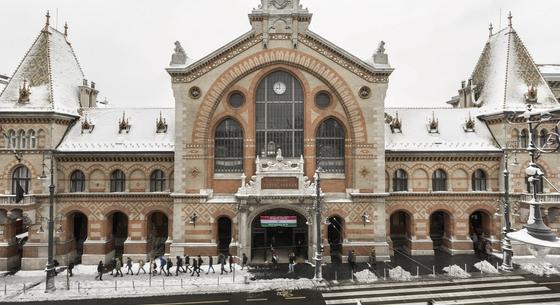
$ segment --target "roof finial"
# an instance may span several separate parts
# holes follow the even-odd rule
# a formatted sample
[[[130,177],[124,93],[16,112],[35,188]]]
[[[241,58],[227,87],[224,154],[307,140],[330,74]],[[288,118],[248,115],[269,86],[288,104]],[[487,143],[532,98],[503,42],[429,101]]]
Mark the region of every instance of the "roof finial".
[[[68,36],[68,26],[67,22],[65,22],[64,29],[64,36]]]
[[[507,19],[508,17],[508,25],[511,29],[512,25],[512,15],[510,10]]]
[[[489,26],[488,30],[489,28],[489,37],[492,36],[493,32],[493,26],[491,22],[490,22]]]
[[[50,24],[50,14],[48,9],[45,16],[46,18],[45,26],[43,30],[43,31],[48,32],[48,28]]]

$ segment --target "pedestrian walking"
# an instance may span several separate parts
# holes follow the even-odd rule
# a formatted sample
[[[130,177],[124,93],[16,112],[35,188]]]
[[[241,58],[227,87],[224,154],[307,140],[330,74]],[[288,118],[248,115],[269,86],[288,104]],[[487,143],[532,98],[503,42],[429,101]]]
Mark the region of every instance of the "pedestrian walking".
[[[202,269],[203,262],[203,258],[202,260],[201,255],[198,255],[197,262],[198,263],[197,267],[200,274],[200,271],[204,271]]]
[[[122,268],[122,262],[121,258],[117,258],[116,261],[116,265],[115,270],[116,268],[116,272],[114,276],[115,277],[116,277],[120,274],[121,277],[123,277]]]
[[[230,272],[233,272],[234,266],[233,267],[234,261],[234,259],[232,255],[230,253],[229,255],[229,262]]]
[[[215,271],[213,267],[213,258],[210,254],[208,257],[209,260],[208,267],[206,274],[208,274],[210,270],[211,268],[214,274],[215,272]]]
[[[110,268],[111,266],[111,271],[110,275],[114,275],[114,272],[116,268],[116,257],[114,257],[111,259]]]
[[[130,272],[130,275],[134,275],[132,268],[132,259],[129,257],[127,257],[127,263],[126,261],[127,270],[127,274],[128,276]]]
[[[190,256],[187,254],[186,254],[184,259],[185,269],[185,273],[190,272],[192,272],[192,268],[190,266]]]
[[[486,256],[486,260],[489,260],[491,258],[493,250],[492,247],[491,243],[487,240],[486,239],[484,249]]]
[[[138,276],[141,269],[146,275],[146,272],[144,268],[145,263],[143,259],[139,259],[138,262],[139,266],[137,274]],[[149,264],[149,261],[148,262]]]
[[[176,256],[177,263],[176,272],[175,272],[177,277],[178,275],[178,273],[181,272],[185,272],[184,267],[183,269],[183,264],[182,257],[180,256]]]
[[[228,273],[225,269],[226,260],[226,256],[222,253],[220,253],[218,258],[218,262],[221,266],[221,274],[222,276],[225,271],[226,275]]]
[[[368,263],[371,270],[375,269],[376,263],[376,257],[375,248],[372,248],[370,252],[370,255],[368,259]]]
[[[164,256],[162,256],[164,255],[160,256],[160,267],[159,274],[161,275],[162,271],[165,275],[166,274],[165,267],[166,269],[167,263],[167,262]]]
[[[104,266],[102,261],[99,261],[97,268],[97,274],[95,278],[96,281],[99,278],[100,281],[102,281],[102,277],[104,269]]]
[[[294,272],[294,268],[296,256],[294,252],[292,250],[289,255],[289,269],[288,273],[292,273]]]
[[[166,276],[170,276],[171,275],[171,271],[170,270],[173,266],[173,265],[172,261],[170,257],[169,256],[166,262],[166,269],[167,271]]]
[[[157,275],[157,265],[156,263],[157,257],[154,257],[154,259],[152,263],[152,275],[155,276]]]
[[[354,250],[350,250],[348,254],[348,258],[347,258],[349,266],[352,272],[355,272],[355,252]]]
[[[195,276],[194,275],[196,272],[198,277],[200,276],[200,272],[198,266],[198,260],[194,257],[193,256],[192,268],[193,272],[192,270],[191,276]]]
[[[73,262],[70,262],[68,266],[68,270],[67,268],[70,277],[74,276],[73,275],[73,269],[75,265]]]
[[[271,258],[272,260],[273,268],[275,269],[277,268],[278,258],[278,257],[275,250],[273,249],[272,250],[272,254],[271,252],[272,256]]]
[[[248,260],[248,258],[244,252],[242,255],[242,266],[241,270],[245,269],[243,268],[246,267]]]

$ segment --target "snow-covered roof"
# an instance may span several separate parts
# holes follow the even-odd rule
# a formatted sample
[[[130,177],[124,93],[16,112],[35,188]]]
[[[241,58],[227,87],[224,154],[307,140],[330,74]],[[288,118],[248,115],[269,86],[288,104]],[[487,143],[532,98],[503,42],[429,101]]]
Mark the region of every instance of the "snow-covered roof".
[[[57,150],[63,152],[174,152],[174,126],[175,108],[92,108],[84,110],[82,118],[74,125]],[[167,132],[157,133],[156,123],[160,118],[160,114],[167,125]],[[123,112],[125,120],[130,125],[130,129],[119,132],[119,123],[123,118]],[[94,126],[91,131],[82,127],[85,120]]]
[[[7,85],[0,95],[0,111],[19,111],[23,112],[30,111],[52,111],[65,114],[77,115],[79,106],[79,87],[83,82],[84,76],[70,43],[67,40],[64,34],[51,27],[47,27],[48,31],[43,29],[25,56]],[[18,103],[19,91],[25,82],[29,87],[31,93],[29,103]]]
[[[385,126],[385,147],[387,151],[407,152],[444,151],[456,151],[460,152],[469,151],[501,151],[495,143],[490,132],[483,122],[476,118],[480,113],[481,109],[475,108],[386,108],[384,112],[388,115]],[[401,127],[401,132],[393,132],[387,122],[390,118],[397,119],[397,112]],[[437,122],[437,132],[429,132],[429,122],[434,118]],[[466,121],[470,118],[474,121],[474,128],[470,131],[466,131],[467,127]]]
[[[516,31],[510,25],[504,29],[490,36],[471,77],[473,82],[475,92],[479,92],[475,104],[478,104],[488,112],[492,112],[504,110],[524,110],[526,107],[524,95],[527,93],[529,84],[537,87],[538,98],[534,108],[547,108],[559,106],[557,101]]]
[[[542,65],[538,65],[539,70],[543,76],[547,81],[560,81],[560,64],[540,64]]]

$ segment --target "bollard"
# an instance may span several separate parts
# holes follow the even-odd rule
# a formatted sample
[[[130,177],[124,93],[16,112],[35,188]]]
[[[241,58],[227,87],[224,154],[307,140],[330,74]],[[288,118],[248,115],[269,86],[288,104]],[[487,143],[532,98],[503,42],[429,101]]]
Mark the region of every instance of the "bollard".
[[[234,265],[233,268],[233,276],[232,274],[233,278],[233,283],[235,283],[235,271],[236,269]]]
[[[132,285],[134,291],[135,289],[135,287],[134,280],[132,280]]]
[[[220,277],[221,276],[218,276],[217,279],[217,284],[219,287]]]
[[[66,282],[67,290],[70,290],[69,279],[69,270],[67,267],[66,272]]]
[[[468,273],[467,268],[467,264],[465,264],[465,268],[464,269],[466,273]]]
[[[496,262],[496,269],[499,270],[499,264],[500,263]]]
[[[352,268],[351,273],[351,281],[354,281],[354,272]]]
[[[417,276],[415,277],[419,278],[419,266],[417,266],[416,270],[417,268]]]
[[[162,284],[164,290],[165,288],[165,278],[163,277],[162,280]]]
[[[337,281],[337,271],[335,271],[335,281]]]
[[[4,295],[7,295],[7,285],[5,282],[4,287]]]
[[[23,292],[25,295],[26,289],[26,285],[24,282],[23,287]]]
[[[182,277],[180,281],[181,289],[183,288],[183,281]]]
[[[114,282],[115,286],[114,284],[115,290],[116,292],[117,290],[117,281],[115,280]]]
[[[384,268],[384,276],[383,277],[385,281],[386,279],[386,268]]]
[[[432,269],[433,273],[433,277],[437,276],[436,275],[435,271],[435,267],[433,264]]]
[[[80,291],[80,282],[77,283],[78,285],[77,284],[78,294]]]

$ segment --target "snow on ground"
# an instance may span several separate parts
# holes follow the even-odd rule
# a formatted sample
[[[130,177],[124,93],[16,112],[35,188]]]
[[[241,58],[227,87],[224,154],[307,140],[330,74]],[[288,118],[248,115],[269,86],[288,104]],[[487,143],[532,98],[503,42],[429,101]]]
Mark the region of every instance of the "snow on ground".
[[[354,274],[357,280],[362,283],[370,283],[375,282],[378,280],[377,276],[368,269],[365,269],[361,271]]]
[[[467,272],[457,265],[452,265],[448,267],[444,267],[443,270],[445,272],[450,276],[452,277],[463,278],[468,278],[472,276]]]
[[[543,258],[545,259],[538,259],[533,256],[517,256],[513,255],[513,263],[520,265],[521,269],[539,276],[548,276],[554,274],[560,274],[560,255],[548,255]]]
[[[499,273],[499,270],[495,268],[492,264],[485,260],[479,262],[474,264],[474,267],[484,273],[491,273],[495,274]]]
[[[389,270],[389,277],[394,280],[403,281],[408,281],[412,280],[412,278],[411,273],[403,269],[402,267],[398,266],[394,268]]]
[[[57,290],[55,293],[45,293],[45,276],[44,271],[21,271],[14,275],[5,277],[0,279],[0,291],[6,287],[7,295],[0,298],[0,302],[32,301],[37,300],[53,300],[99,298],[113,298],[137,296],[147,296],[177,294],[195,294],[229,292],[237,291],[255,292],[269,290],[286,290],[309,289],[315,287],[316,283],[309,279],[280,279],[248,281],[245,285],[245,277],[252,277],[247,269],[240,271],[240,266],[236,265],[235,280],[232,273],[225,274],[220,276],[219,265],[214,267],[218,272],[205,275],[207,266],[203,266],[200,277],[187,274],[174,275],[175,268],[171,268],[173,276],[156,275],[151,278],[151,282],[148,274],[143,274],[131,276],[125,273],[126,268],[122,269],[125,276],[113,277],[107,273],[103,275],[103,281],[94,280],[96,273],[96,266],[86,265],[77,265],[74,271],[74,276],[69,279],[70,290],[66,290],[66,272],[61,273],[55,278]],[[137,268],[135,265],[132,269],[136,272]],[[24,283],[27,289],[24,294]]]

